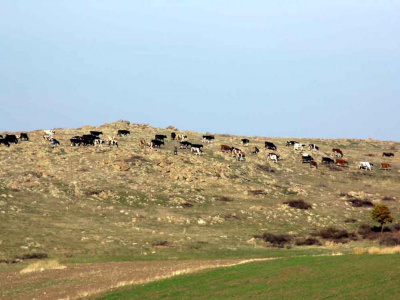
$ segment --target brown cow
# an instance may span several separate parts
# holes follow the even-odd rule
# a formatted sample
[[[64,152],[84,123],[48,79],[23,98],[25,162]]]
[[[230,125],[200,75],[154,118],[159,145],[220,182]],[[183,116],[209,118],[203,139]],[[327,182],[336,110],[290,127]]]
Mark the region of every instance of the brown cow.
[[[336,165],[344,167],[348,167],[348,162],[344,160],[340,159],[336,159]]]
[[[380,169],[383,170],[390,170],[391,169],[391,165],[387,163],[381,163]]]
[[[342,157],[344,156],[342,150],[338,148],[333,148],[332,151],[334,156],[337,157]]]
[[[382,157],[386,156],[387,157],[392,157],[390,156],[394,157],[394,153],[387,152],[383,152]]]
[[[221,145],[221,151],[224,152],[231,152],[232,151],[232,147],[231,147],[227,145]]]
[[[311,161],[310,164],[310,168],[316,167],[314,168],[318,169],[318,165],[316,161]]]

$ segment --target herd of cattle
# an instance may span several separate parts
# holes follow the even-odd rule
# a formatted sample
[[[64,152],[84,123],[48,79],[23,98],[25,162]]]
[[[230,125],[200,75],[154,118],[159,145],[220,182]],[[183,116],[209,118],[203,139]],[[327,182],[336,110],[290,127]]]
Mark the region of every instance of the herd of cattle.
[[[100,146],[105,145],[118,147],[118,141],[116,137],[109,136],[106,143],[100,136],[104,133],[100,131],[90,131],[90,133],[70,138],[70,142],[71,146]],[[286,141],[286,147],[293,147],[293,151],[301,151],[301,162],[309,164],[311,168],[318,168],[318,164],[310,154],[303,151],[308,150],[314,152],[319,151],[319,147],[314,144],[305,145],[296,141]],[[188,141],[187,135],[172,133],[171,134],[171,140],[175,140],[179,141],[179,149],[190,149],[191,152],[197,155],[203,154],[203,144],[192,143]],[[338,148],[332,148],[331,157],[322,157],[321,163],[330,166],[334,165],[342,167],[348,167],[349,165],[347,161],[343,159],[344,155],[343,151]],[[141,139],[139,144],[141,148],[151,148],[149,149],[160,148],[165,144],[166,135],[160,134],[156,134],[154,139],[148,140]],[[16,144],[20,141],[29,141],[29,137],[27,133],[21,133],[17,135],[8,134],[4,136],[0,135],[0,145],[3,144],[8,147],[12,144]],[[220,149],[222,153],[231,153],[232,156],[239,161],[244,161],[246,158],[246,153],[237,147],[226,145],[221,145]],[[43,140],[51,143],[53,147],[61,144],[55,137],[55,131],[51,130],[44,130]],[[281,156],[274,152],[268,152],[267,159],[277,164]],[[372,170],[374,166],[372,162],[359,162],[358,169]],[[277,146],[271,142],[265,141],[264,148],[267,150],[277,151]],[[212,143],[216,138],[212,135],[203,135],[202,140],[203,143]],[[380,170],[391,170],[391,165],[383,161],[380,165]],[[130,130],[118,130],[117,135],[119,137],[130,135]],[[250,140],[244,137],[241,141],[244,147],[249,146]],[[256,155],[261,151],[257,146],[253,146],[251,154]],[[387,152],[383,152],[381,157],[393,157],[395,153]]]

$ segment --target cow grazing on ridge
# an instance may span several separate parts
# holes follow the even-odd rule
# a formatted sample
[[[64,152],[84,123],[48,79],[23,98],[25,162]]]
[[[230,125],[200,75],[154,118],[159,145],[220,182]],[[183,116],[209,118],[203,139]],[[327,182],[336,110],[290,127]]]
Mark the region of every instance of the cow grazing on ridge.
[[[10,147],[10,145],[8,141],[6,139],[2,138],[1,140],[0,138],[0,145],[3,144],[8,147]]]
[[[394,153],[388,152],[383,152],[382,157],[394,157]]]
[[[51,136],[55,135],[55,131],[53,130],[43,130],[45,134],[46,135],[50,135]]]
[[[293,145],[298,144],[298,142],[296,141],[287,141],[286,144],[286,146],[295,146]]]
[[[177,140],[180,141],[184,141],[188,138],[187,135],[180,134],[178,135],[177,136]]]
[[[206,142],[210,143],[215,139],[214,135],[203,135],[202,141],[203,143]]]
[[[165,138],[166,140],[167,136],[165,135],[157,134],[156,136],[155,134],[155,139],[158,140],[164,141]]]
[[[90,131],[90,134],[94,136],[98,136],[103,134],[103,132],[99,131]]]
[[[342,167],[348,167],[348,162],[342,159],[336,159],[336,160],[335,164]]]
[[[171,134],[171,140],[175,140],[176,136],[176,134],[177,133],[173,132]]]
[[[334,160],[328,157],[323,157],[321,163],[324,164],[328,164],[330,165],[335,163]]]
[[[22,140],[29,141],[29,137],[27,133],[19,133],[21,134],[17,137],[22,141]]]
[[[276,151],[277,149],[276,145],[274,143],[266,141],[265,144],[265,149],[273,150]]]
[[[309,162],[314,161],[313,157],[307,154],[303,154],[305,155],[302,155],[302,163],[311,163]]]
[[[251,153],[256,155],[257,154],[261,151],[259,149],[256,145],[255,147],[254,145],[253,150]]]
[[[270,160],[274,162],[274,163],[278,163],[280,156],[278,154],[274,153],[269,153],[267,157],[267,160]]]
[[[344,155],[341,149],[337,148],[333,148],[332,151],[333,156],[338,157],[343,157]]]
[[[130,131],[128,130],[118,130],[117,135],[118,136],[122,137],[120,136],[125,136],[130,135]]]
[[[391,164],[387,163],[381,163],[380,168],[382,170],[390,170],[391,168]]]
[[[306,145],[299,143],[295,143],[293,146],[293,150],[296,151],[298,150],[302,151],[304,150]]]
[[[186,141],[181,141],[180,144],[180,149],[187,149],[191,148],[192,144],[190,142]]]
[[[8,134],[3,138],[9,142],[7,143],[11,143],[18,144],[18,140],[16,136],[17,135],[10,135]]]
[[[369,162],[360,162],[359,167],[358,165],[359,169],[372,170],[373,168],[373,164]]]
[[[242,138],[244,139],[241,139],[243,146],[248,146],[250,141],[250,140],[246,138]]]
[[[221,152],[232,152],[232,147],[231,147],[227,145],[221,145]]]
[[[196,155],[201,155],[203,152],[201,148],[199,147],[194,147],[192,144],[191,151],[191,152],[195,154]]]
[[[151,142],[154,148],[159,148],[162,146],[160,145],[165,145],[164,141],[156,139],[152,139],[154,140],[151,140]]]
[[[319,151],[319,147],[315,144],[309,144],[309,150],[317,152],[315,151]]]

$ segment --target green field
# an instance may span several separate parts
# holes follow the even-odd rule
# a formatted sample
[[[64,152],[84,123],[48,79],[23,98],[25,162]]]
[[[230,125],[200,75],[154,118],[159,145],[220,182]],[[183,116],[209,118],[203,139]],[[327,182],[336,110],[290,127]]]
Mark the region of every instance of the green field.
[[[266,262],[260,262],[213,270],[190,275],[176,277],[143,285],[134,286],[113,292],[99,299],[224,299],[228,298],[251,299],[363,299],[400,299],[400,255],[344,255],[342,256],[320,257],[303,257],[289,258]]]

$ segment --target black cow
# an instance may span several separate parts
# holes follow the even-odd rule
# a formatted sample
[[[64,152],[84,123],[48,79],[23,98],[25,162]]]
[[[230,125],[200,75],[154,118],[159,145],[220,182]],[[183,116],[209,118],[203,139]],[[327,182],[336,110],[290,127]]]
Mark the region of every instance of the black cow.
[[[334,164],[334,160],[328,157],[323,157],[322,160],[322,164]]]
[[[205,142],[205,141],[210,142],[216,138],[212,135],[203,135],[203,137],[202,141]]]
[[[128,130],[118,130],[118,131],[117,135],[120,136],[125,136],[130,135],[130,131]]]
[[[187,149],[191,148],[192,144],[190,142],[186,141],[182,141],[181,143],[180,141],[180,149]]]
[[[159,148],[162,146],[160,145],[165,145],[164,141],[156,139],[155,139],[151,140],[151,141],[154,146],[155,147]]]
[[[295,146],[293,145],[299,142],[296,141],[287,141],[286,144],[286,146]]]
[[[313,157],[309,155],[307,156],[302,156],[302,163],[311,163],[309,162],[314,161]]]
[[[22,140],[29,141],[29,137],[28,137],[27,133],[21,133],[19,136],[20,140]]]
[[[82,139],[79,137],[74,137],[70,139],[71,145],[72,146],[80,146],[82,143]]]
[[[198,148],[200,149],[204,147],[203,146],[202,144],[192,144],[191,147]]]
[[[387,157],[394,157],[394,153],[388,152],[383,152],[382,157],[386,156]]]
[[[8,141],[9,143],[13,143],[17,144],[18,142],[18,140],[16,136],[14,135],[9,135],[7,134],[4,139]]]
[[[241,139],[241,140],[243,144],[243,145],[247,145],[250,141],[249,139],[245,138]]]
[[[171,134],[171,139],[174,140],[175,140],[176,136],[176,134],[177,133],[173,132]]]
[[[265,144],[265,148],[268,149],[276,151],[277,149],[277,148],[274,143],[268,142],[266,140]]]
[[[164,141],[164,139],[168,138],[166,137],[168,136],[164,135],[157,134],[156,136],[155,134],[155,139],[158,140]]]
[[[256,146],[255,145],[253,149],[255,150],[251,152],[253,153],[251,154],[258,154],[260,151],[258,147]]]
[[[4,144],[5,146],[10,147],[10,146],[9,142],[5,139],[0,139],[0,144]]]
[[[3,135],[0,135],[0,139],[3,139]]]
[[[57,139],[53,138],[51,142],[52,143],[52,147],[55,147],[56,145],[60,145],[60,143]]]
[[[98,136],[104,134],[100,131],[90,131],[90,134],[94,136]]]

